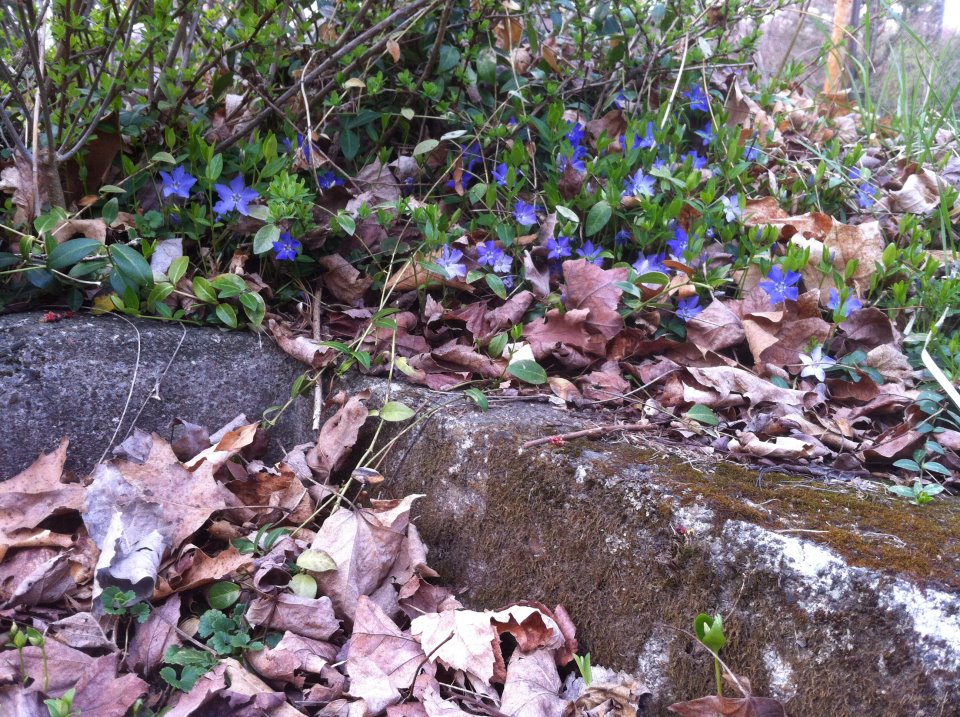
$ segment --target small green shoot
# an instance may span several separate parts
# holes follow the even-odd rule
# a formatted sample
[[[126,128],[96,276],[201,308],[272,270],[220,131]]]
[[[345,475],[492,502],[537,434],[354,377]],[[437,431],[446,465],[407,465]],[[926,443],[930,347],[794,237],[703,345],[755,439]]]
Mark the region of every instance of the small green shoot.
[[[75,688],[70,688],[61,697],[43,700],[46,706],[50,717],[72,717],[80,713],[73,710],[73,702],[75,695]]]
[[[694,626],[697,639],[713,654],[717,692],[718,697],[722,697],[722,678],[721,665],[718,657],[718,653],[726,643],[723,627],[722,617],[718,614],[712,618],[704,613],[700,613],[695,620]]]
[[[574,655],[573,658],[586,687],[590,686],[593,680],[592,672],[591,659],[590,653],[582,656],[578,655]]]

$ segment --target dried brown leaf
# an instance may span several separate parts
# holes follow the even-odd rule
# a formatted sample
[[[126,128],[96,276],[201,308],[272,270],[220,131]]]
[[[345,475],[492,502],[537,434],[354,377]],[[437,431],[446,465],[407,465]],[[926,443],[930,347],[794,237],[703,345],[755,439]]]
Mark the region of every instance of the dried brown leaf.
[[[622,291],[616,284],[627,280],[628,272],[627,268],[604,269],[582,259],[564,261],[563,272],[566,289],[565,304],[569,310],[588,309],[589,315],[585,325],[592,331],[600,334],[607,339],[611,339],[623,329],[623,320],[617,310]]]
[[[569,701],[558,696],[561,683],[552,651],[548,649],[540,649],[531,653],[515,652],[510,660],[504,685],[500,709],[504,713],[513,717],[562,717]]]
[[[749,696],[744,698],[733,698],[710,696],[691,701],[678,703],[669,706],[668,710],[684,717],[787,717],[787,713],[781,703],[775,699]]]

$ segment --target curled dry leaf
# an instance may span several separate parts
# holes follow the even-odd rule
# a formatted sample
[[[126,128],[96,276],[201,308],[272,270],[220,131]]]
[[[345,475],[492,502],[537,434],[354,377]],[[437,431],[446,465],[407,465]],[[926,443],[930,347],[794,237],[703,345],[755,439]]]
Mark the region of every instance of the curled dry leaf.
[[[811,442],[788,436],[778,436],[766,441],[759,439],[755,434],[745,432],[729,442],[728,448],[733,453],[744,453],[761,458],[772,458],[793,460],[812,457],[817,454],[817,446]]]
[[[32,530],[50,516],[82,509],[86,490],[81,484],[69,484],[61,482],[69,441],[64,437],[56,450],[42,455],[29,467],[14,477],[0,483],[0,562],[9,548],[19,540],[30,542],[36,541],[45,542],[41,536],[45,533]]]
[[[364,276],[349,262],[342,256],[338,254],[331,254],[318,258],[318,263],[326,270],[322,277],[323,284],[337,300],[350,305],[356,305],[362,300],[363,296],[372,283],[372,278]]]
[[[879,222],[866,222],[856,226],[844,224],[825,214],[814,212],[796,216],[785,216],[768,201],[758,202],[751,200],[744,214],[744,223],[748,226],[776,226],[780,228],[781,237],[802,248],[810,248],[810,260],[801,272],[807,289],[819,288],[825,301],[829,288],[836,288],[830,271],[820,266],[825,248],[831,258],[831,267],[842,275],[848,262],[854,259],[859,263],[851,278],[852,284],[865,290],[869,287],[869,282],[876,271],[876,264],[881,261],[884,244]]]
[[[307,337],[294,335],[293,331],[273,319],[269,319],[267,325],[270,333],[284,352],[293,358],[315,369],[320,369],[334,362],[337,358],[337,354],[332,347],[322,345],[318,342]]]
[[[546,649],[539,649],[529,653],[518,651],[511,657],[507,670],[500,707],[502,712],[513,717],[562,717],[569,702],[559,696],[560,680],[552,650]]]
[[[288,631],[300,636],[321,641],[329,639],[340,627],[340,621],[336,618],[330,598],[324,595],[318,598],[304,598],[288,593],[282,593],[278,595],[257,597],[250,604],[245,615],[246,620],[252,625],[265,627],[282,632]]]
[[[306,458],[308,465],[324,480],[342,464],[357,441],[360,430],[367,418],[368,412],[361,397],[353,396],[348,398],[333,416],[325,422],[321,429],[315,447],[308,452]]]
[[[628,273],[627,268],[605,269],[588,262],[584,259],[563,261],[563,274],[566,287],[566,295],[565,304],[569,310],[587,309],[589,313],[585,325],[593,332],[600,334],[606,339],[610,339],[617,335],[624,327],[623,319],[617,310],[622,291],[616,283],[627,281]]]
[[[324,551],[334,560],[338,569],[317,575],[317,582],[323,594],[330,596],[339,615],[353,620],[360,595],[373,596],[381,591],[403,549],[404,538],[409,522],[409,514],[413,501],[422,496],[414,495],[399,501],[372,501],[372,507],[354,511],[341,507],[323,523],[311,545],[311,549]],[[391,583],[387,587],[395,602],[397,594]]]
[[[506,673],[497,632],[491,623],[489,614],[470,610],[449,610],[444,612],[428,614],[417,617],[411,623],[410,631],[415,637],[419,637],[422,648],[431,661],[441,663],[451,669],[463,671],[483,685],[489,685],[494,682],[503,683]]]
[[[124,663],[127,668],[144,675],[151,676],[155,675],[162,665],[164,656],[169,647],[181,644],[181,639],[176,629],[181,617],[181,600],[179,595],[173,595],[160,605],[153,608],[146,622],[134,626],[135,632],[127,647]]]
[[[76,236],[80,236],[97,240],[104,244],[106,240],[106,232],[107,228],[103,219],[72,219],[64,221],[53,230],[52,235],[58,243],[62,243]]]
[[[228,451],[220,451],[215,460],[204,461],[192,474],[179,462],[168,443],[154,433],[149,456],[143,464],[125,460],[117,460],[97,466],[91,476],[92,481],[87,491],[83,519],[91,536],[102,552],[96,568],[99,586],[115,585],[122,590],[133,590],[138,598],[145,599],[153,593],[159,561],[173,548],[181,544],[204,524],[212,512],[226,507],[232,497],[212,476],[221,461],[233,454]]]
[[[910,213],[924,215],[928,214],[937,209],[940,203],[940,189],[939,185],[942,180],[932,171],[924,168],[921,172],[912,174],[906,178],[901,189],[890,192],[881,202],[889,211],[896,213]]]
[[[365,700],[372,713],[377,713],[400,701],[400,691],[408,689],[427,660],[419,642],[408,632],[401,631],[396,625],[375,603],[365,596],[361,596],[358,601],[345,669],[351,681],[350,694]],[[389,689],[384,689],[384,681],[389,685]]]

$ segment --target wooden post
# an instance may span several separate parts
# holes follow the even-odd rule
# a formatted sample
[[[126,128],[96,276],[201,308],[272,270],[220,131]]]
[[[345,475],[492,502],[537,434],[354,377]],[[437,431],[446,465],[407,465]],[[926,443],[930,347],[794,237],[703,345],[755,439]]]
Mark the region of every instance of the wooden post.
[[[833,47],[828,55],[827,72],[824,88],[824,94],[835,94],[841,92],[843,83],[844,53],[840,46],[843,41],[852,16],[853,0],[837,0],[835,8],[834,22],[831,39]]]

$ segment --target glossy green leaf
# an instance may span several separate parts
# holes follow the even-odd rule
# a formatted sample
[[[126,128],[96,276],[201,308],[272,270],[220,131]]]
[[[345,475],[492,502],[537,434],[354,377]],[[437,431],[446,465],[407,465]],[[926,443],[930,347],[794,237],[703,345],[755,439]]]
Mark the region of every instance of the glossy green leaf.
[[[585,230],[587,236],[593,236],[605,227],[610,220],[612,215],[612,207],[605,201],[601,200],[591,208],[586,219]]]
[[[401,402],[391,401],[384,405],[380,411],[380,416],[384,421],[393,422],[401,422],[407,420],[415,415],[415,411]]]
[[[520,360],[509,364],[507,369],[509,373],[521,381],[534,385],[538,385],[546,383],[548,379],[546,372],[536,361],[530,360]]]
[[[240,588],[237,584],[226,581],[222,581],[214,584],[207,590],[207,599],[210,606],[215,609],[224,610],[236,603],[240,596]]]
[[[97,240],[89,238],[75,238],[67,241],[55,247],[48,257],[47,262],[47,268],[57,270],[73,265],[96,252],[104,245]]]

